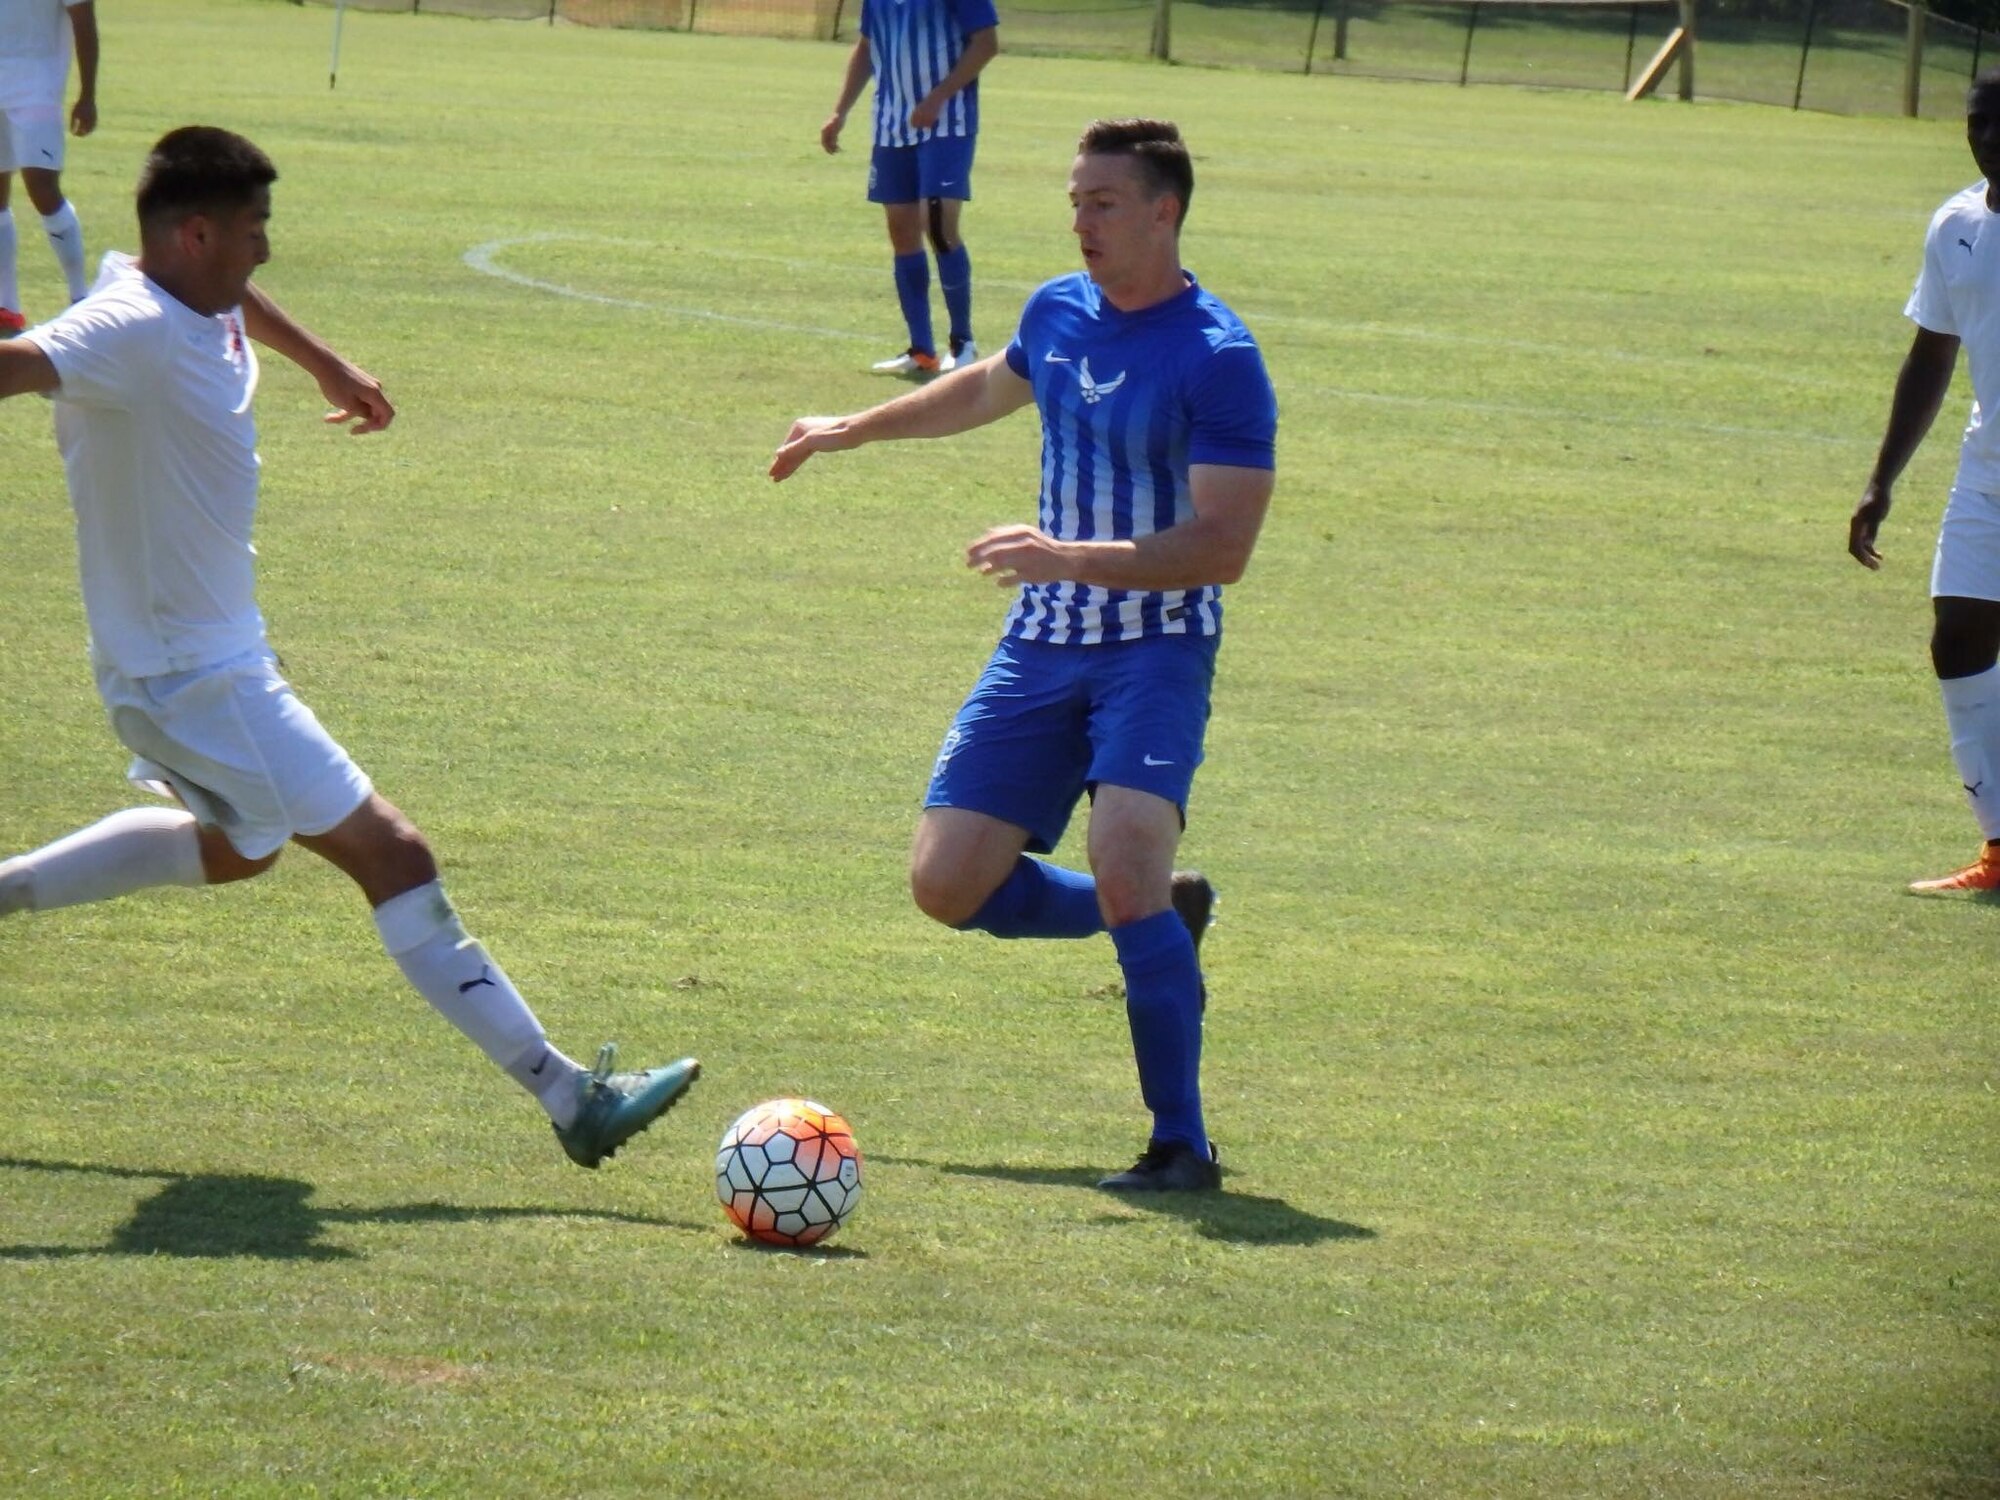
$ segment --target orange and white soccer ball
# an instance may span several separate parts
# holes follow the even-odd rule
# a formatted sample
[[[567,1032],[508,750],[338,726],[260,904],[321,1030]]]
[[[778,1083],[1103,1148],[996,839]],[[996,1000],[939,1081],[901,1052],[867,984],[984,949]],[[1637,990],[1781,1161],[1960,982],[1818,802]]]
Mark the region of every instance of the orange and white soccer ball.
[[[731,1221],[749,1237],[770,1244],[793,1247],[811,1246],[831,1236],[852,1214],[861,1197],[861,1156],[847,1121],[811,1099],[785,1098],[763,1102],[742,1113],[723,1135],[715,1163],[716,1193]]]

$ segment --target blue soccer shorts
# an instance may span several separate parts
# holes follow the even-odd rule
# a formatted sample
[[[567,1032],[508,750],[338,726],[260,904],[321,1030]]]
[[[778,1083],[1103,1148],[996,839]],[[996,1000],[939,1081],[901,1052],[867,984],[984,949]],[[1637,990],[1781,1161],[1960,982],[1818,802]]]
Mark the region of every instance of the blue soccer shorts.
[[[977,811],[1027,830],[1030,850],[1043,854],[1054,850],[1080,797],[1102,784],[1133,788],[1172,801],[1185,817],[1194,771],[1201,764],[1219,636],[1175,635],[1088,645],[1002,639],[951,726],[937,756],[924,805]]]
[[[971,201],[970,180],[976,141],[972,136],[934,136],[913,146],[874,146],[870,169],[867,201],[882,204],[904,204],[935,198]]]

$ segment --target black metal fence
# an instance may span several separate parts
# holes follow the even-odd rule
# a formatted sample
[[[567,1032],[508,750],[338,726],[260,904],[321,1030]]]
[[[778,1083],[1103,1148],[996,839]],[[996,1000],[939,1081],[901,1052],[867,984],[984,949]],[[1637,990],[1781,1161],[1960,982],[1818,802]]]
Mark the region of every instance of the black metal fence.
[[[1188,64],[1330,74],[1623,91],[1683,18],[1678,0],[1033,0],[1000,2],[1002,37],[1008,51],[1108,57],[1150,57]],[[2000,62],[1984,32],[1896,0],[1703,0],[1692,10],[1694,95],[1833,112],[1957,116],[1965,86],[1982,62]],[[856,36],[861,0],[343,0],[351,9],[430,12],[568,24],[850,41]]]

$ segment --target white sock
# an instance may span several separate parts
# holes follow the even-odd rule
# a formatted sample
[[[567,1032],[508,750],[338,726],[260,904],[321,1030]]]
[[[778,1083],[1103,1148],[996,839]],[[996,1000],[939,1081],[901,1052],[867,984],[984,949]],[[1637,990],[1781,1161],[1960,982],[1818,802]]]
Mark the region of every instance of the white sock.
[[[55,214],[42,217],[43,227],[63,272],[71,303],[83,298],[88,290],[85,268],[85,252],[80,223],[72,205],[65,199]]]
[[[23,910],[45,911],[115,898],[142,889],[162,885],[197,886],[205,885],[195,818],[182,809],[140,807],[123,810],[26,855],[0,863],[0,915]]]
[[[544,1029],[510,981],[476,940],[468,935],[438,882],[434,881],[383,902],[373,913],[383,944],[407,978],[426,1000],[512,1078],[536,1096],[557,1126],[568,1126],[577,1115],[578,1080],[586,1071],[548,1043]]]
[[[18,238],[14,217],[11,208],[0,209],[0,309],[21,312],[21,303],[17,268]]]
[[[1986,840],[2000,839],[2000,741],[2000,666],[1972,676],[1940,681],[1940,686],[1951,736],[1951,752],[1970,805]]]

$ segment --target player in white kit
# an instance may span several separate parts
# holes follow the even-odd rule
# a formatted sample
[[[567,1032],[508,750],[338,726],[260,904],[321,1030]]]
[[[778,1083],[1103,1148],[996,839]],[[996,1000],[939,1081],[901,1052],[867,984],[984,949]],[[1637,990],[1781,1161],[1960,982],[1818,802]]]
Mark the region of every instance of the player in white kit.
[[[69,302],[80,300],[87,290],[84,247],[80,223],[62,188],[60,175],[65,155],[63,99],[70,69],[72,37],[80,86],[68,117],[69,128],[79,137],[91,134],[97,123],[96,90],[99,50],[93,0],[0,0],[0,339],[19,334],[26,326],[18,280],[18,232],[10,204],[12,174],[18,171],[65,277]]]
[[[1985,180],[1953,196],[1934,214],[1927,232],[1922,269],[1905,311],[1918,328],[1895,386],[1888,424],[1874,468],[1849,524],[1849,551],[1864,567],[1880,568],[1877,534],[1891,507],[1891,488],[1929,429],[1949,388],[1960,345],[1967,351],[1975,397],[1935,554],[1931,584],[1934,619],[1931,653],[1945,708],[1954,763],[1985,841],[1977,859],[1952,874],[1911,884],[1919,894],[2000,891],[2000,657],[2000,423],[1992,420],[2000,407],[2000,69],[1977,77],[1967,95],[1967,140]]]
[[[220,884],[261,874],[292,841],[332,862],[362,888],[385,949],[424,997],[543,1105],[571,1159],[593,1168],[685,1094],[700,1069],[692,1058],[639,1073],[614,1073],[609,1043],[589,1070],[557,1051],[504,972],[465,930],[442,889],[431,850],[410,821],[381,795],[282,678],[254,598],[252,533],[259,472],[252,404],[259,370],[252,340],[291,359],[315,379],[338,421],[360,434],[386,429],[396,413],[377,382],[287,316],[249,280],[269,255],[266,233],[275,168],[252,142],[209,126],[172,131],[153,148],[138,186],[141,255],[108,255],[92,293],[58,318],[0,344],[0,398],[38,391],[51,397],[76,520],[81,580],[96,680],[114,731],[134,754],[130,779],[175,795],[182,807],[132,807],[0,866],[0,918],[113,898],[151,886]]]

